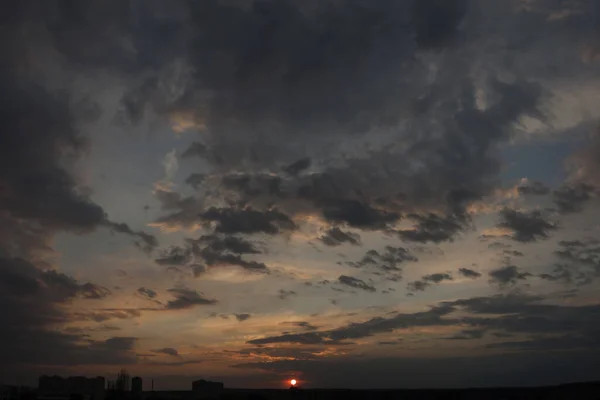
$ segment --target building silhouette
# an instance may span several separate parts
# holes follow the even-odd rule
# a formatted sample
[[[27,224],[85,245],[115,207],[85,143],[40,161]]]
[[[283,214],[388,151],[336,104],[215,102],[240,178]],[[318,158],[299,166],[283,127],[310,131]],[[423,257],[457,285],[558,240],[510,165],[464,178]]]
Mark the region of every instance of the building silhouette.
[[[105,400],[106,382],[104,377],[89,378],[82,376],[75,376],[64,378],[56,375],[52,376],[43,375],[39,378],[38,385],[38,398],[46,397],[59,398],[71,398],[75,397],[92,400]]]
[[[141,398],[143,390],[143,382],[141,377],[136,376],[131,379],[131,388],[132,398],[137,399]]]
[[[115,390],[118,392],[129,392],[130,386],[130,376],[126,370],[124,369],[123,369],[118,373],[117,378],[115,384]]]

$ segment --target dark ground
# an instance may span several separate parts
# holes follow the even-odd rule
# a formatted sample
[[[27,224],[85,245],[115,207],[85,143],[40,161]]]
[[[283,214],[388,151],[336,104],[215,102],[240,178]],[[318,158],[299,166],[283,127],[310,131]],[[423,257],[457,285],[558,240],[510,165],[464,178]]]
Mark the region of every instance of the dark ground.
[[[580,383],[545,387],[525,388],[496,388],[421,390],[355,390],[333,389],[263,390],[225,389],[218,399],[222,400],[394,400],[398,399],[415,400],[442,399],[455,400],[501,400],[534,399],[547,400],[562,399],[577,400],[600,399],[600,382]],[[144,393],[147,400],[153,400],[199,399],[192,391],[188,392],[166,392]]]

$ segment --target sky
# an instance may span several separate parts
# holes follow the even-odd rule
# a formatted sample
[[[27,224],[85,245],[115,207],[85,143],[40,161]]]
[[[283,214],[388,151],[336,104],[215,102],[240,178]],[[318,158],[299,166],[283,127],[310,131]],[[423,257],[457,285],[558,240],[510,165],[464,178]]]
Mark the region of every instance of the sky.
[[[4,6],[0,44],[0,313],[1,382],[34,384],[40,374],[115,376],[120,367],[155,383],[155,389],[188,389],[195,378],[222,380],[227,387],[287,387],[292,377],[305,387],[387,388],[540,385],[599,379],[600,373],[600,201],[600,2],[593,0],[109,0],[14,0]]]

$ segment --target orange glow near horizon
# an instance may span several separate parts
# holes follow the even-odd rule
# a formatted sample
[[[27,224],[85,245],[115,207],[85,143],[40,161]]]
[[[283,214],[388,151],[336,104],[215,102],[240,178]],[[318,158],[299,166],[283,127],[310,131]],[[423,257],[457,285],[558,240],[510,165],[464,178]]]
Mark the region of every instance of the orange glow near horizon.
[[[292,386],[295,386],[297,383],[296,379],[291,379],[290,382]]]

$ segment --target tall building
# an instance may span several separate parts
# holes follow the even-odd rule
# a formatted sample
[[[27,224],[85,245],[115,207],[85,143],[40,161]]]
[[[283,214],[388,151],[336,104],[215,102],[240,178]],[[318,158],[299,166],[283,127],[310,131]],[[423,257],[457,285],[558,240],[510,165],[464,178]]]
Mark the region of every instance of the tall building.
[[[129,392],[130,384],[130,376],[126,370],[124,369],[123,369],[118,373],[115,386],[115,390],[119,392]]]
[[[143,389],[143,382],[141,377],[135,377],[131,378],[131,391],[134,396],[139,395],[142,393]]]

